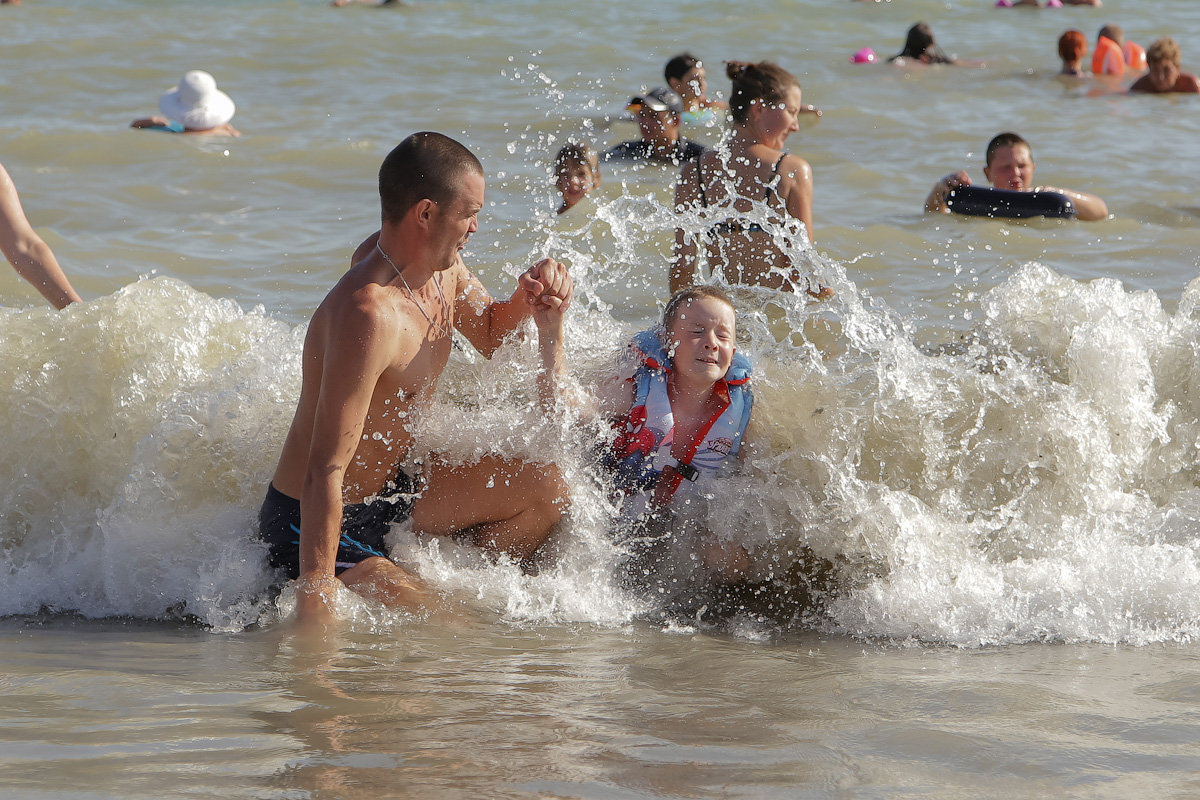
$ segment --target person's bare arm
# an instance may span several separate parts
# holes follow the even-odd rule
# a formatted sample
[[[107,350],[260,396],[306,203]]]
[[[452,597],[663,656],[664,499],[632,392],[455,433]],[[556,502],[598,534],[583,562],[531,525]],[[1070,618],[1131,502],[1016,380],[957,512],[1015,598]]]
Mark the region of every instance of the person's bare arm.
[[[25,215],[14,184],[5,169],[0,165],[0,249],[18,274],[32,285],[56,308],[60,309],[72,302],[78,302],[81,298],[74,290],[50,248],[32,228]]]
[[[136,119],[132,121],[130,127],[138,129],[154,128],[159,127],[166,127],[170,125],[170,121],[166,117],[154,115],[149,117]]]
[[[675,232],[675,241],[674,256],[668,278],[669,293],[672,294],[695,283],[695,271],[697,255],[697,248],[695,237],[678,226]],[[680,213],[695,209],[698,200],[697,181],[698,161],[691,161],[684,166],[675,188],[675,210]]]
[[[520,276],[518,287],[507,301],[497,301],[492,298],[480,281],[459,262],[455,267],[457,278],[455,325],[480,353],[490,358],[507,337],[512,335],[535,311],[533,303],[537,297],[549,296],[561,299],[563,313],[569,307],[573,294],[573,285],[562,264],[552,259],[543,259]]]
[[[1078,219],[1084,221],[1094,221],[1106,219],[1108,215],[1107,204],[1097,196],[1072,190],[1049,186],[1037,186],[1034,191],[1059,193],[1067,197],[1074,205]]]
[[[305,347],[307,359],[310,351],[323,352],[323,370],[301,499],[301,527],[299,552],[301,593],[297,611],[302,623],[322,613],[325,599],[332,594],[337,549],[341,531],[344,476],[358,445],[375,387],[388,363],[396,338],[404,334],[372,310],[354,306],[351,298],[343,298],[330,309],[317,312],[329,315],[324,325],[312,324]],[[327,337],[322,347],[317,337]]]
[[[926,213],[949,213],[947,202],[950,193],[955,187],[972,185],[972,181],[966,171],[959,171],[948,174],[936,183],[925,201],[924,209]]]
[[[565,361],[563,351],[563,324],[562,301],[557,298],[551,298],[542,309],[535,312],[534,317],[539,337],[539,367],[537,375],[538,394],[541,407],[544,412],[552,412],[556,406],[559,398],[559,389],[565,373]]]
[[[789,215],[803,222],[811,244],[815,244],[812,216],[813,194],[813,176],[811,167],[805,160],[789,155],[784,158],[780,171],[785,185],[781,187],[785,205]]]

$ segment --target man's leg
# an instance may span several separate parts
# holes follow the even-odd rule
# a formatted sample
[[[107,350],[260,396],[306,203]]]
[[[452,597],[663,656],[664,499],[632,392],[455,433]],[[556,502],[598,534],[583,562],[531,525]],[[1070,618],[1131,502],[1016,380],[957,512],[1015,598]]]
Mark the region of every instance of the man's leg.
[[[388,607],[416,610],[422,609],[431,610],[439,606],[439,596],[424,583],[388,559],[380,557],[370,557],[341,572],[338,577],[346,586],[359,595],[373,599]]]
[[[512,461],[490,456],[473,465],[453,466],[437,463],[427,470],[427,489],[412,507],[413,530],[419,534],[448,535],[471,529],[474,543],[493,552],[504,553],[519,561],[528,560],[546,540],[566,508],[568,488],[555,466]]]

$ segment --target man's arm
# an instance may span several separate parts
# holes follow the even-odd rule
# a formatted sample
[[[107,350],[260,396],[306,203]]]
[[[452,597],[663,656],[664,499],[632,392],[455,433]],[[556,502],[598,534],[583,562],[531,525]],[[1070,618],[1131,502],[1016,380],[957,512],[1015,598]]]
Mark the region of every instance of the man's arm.
[[[948,197],[951,191],[959,186],[968,186],[973,183],[965,171],[960,171],[947,175],[937,182],[926,199],[924,209],[926,213],[949,213],[947,202]]]
[[[480,281],[460,262],[453,268],[459,273],[455,301],[455,326],[482,355],[490,358],[507,337],[511,336],[535,311],[537,298],[555,297],[561,300],[563,313],[569,307],[573,294],[573,285],[562,264],[552,259],[543,259],[520,276],[518,287],[507,301],[494,301]]]
[[[1107,204],[1098,196],[1066,189],[1049,186],[1037,186],[1034,191],[1055,192],[1067,197],[1075,207],[1078,219],[1082,221],[1094,221],[1106,219],[1108,215]]]
[[[77,302],[81,299],[75,291],[57,261],[50,248],[32,228],[23,211],[15,186],[6,170],[0,165],[0,249],[19,275],[36,288],[51,304],[60,309],[72,302]]]
[[[298,605],[298,614],[303,621],[321,612],[319,601],[331,596],[342,520],[343,483],[346,471],[357,448],[375,387],[388,362],[388,343],[400,334],[382,323],[378,316],[360,308],[349,307],[350,301],[343,299],[340,308],[330,309],[325,325],[312,325],[305,347],[307,359],[313,349],[321,354],[323,367],[306,471],[301,494],[301,524],[299,554],[302,601]],[[329,337],[323,344],[316,341],[322,336]]]

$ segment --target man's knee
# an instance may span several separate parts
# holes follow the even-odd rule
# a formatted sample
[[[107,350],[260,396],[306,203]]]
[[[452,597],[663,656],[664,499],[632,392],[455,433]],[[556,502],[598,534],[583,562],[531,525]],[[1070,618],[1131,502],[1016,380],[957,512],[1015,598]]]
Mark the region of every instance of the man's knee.
[[[536,464],[531,467],[537,471],[535,484],[536,490],[532,497],[535,503],[545,508],[548,515],[553,515],[556,522],[562,515],[568,506],[570,488],[556,464]]]

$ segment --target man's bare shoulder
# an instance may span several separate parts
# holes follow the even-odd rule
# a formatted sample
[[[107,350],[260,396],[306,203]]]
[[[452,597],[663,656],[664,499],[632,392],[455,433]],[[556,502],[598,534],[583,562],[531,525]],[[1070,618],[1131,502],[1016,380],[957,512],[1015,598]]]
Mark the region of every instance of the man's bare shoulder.
[[[351,332],[356,336],[373,333],[383,335],[394,333],[401,322],[395,300],[394,292],[369,277],[367,270],[356,267],[349,270],[330,291],[319,306],[313,317],[313,325],[327,325],[334,321],[339,332]]]

